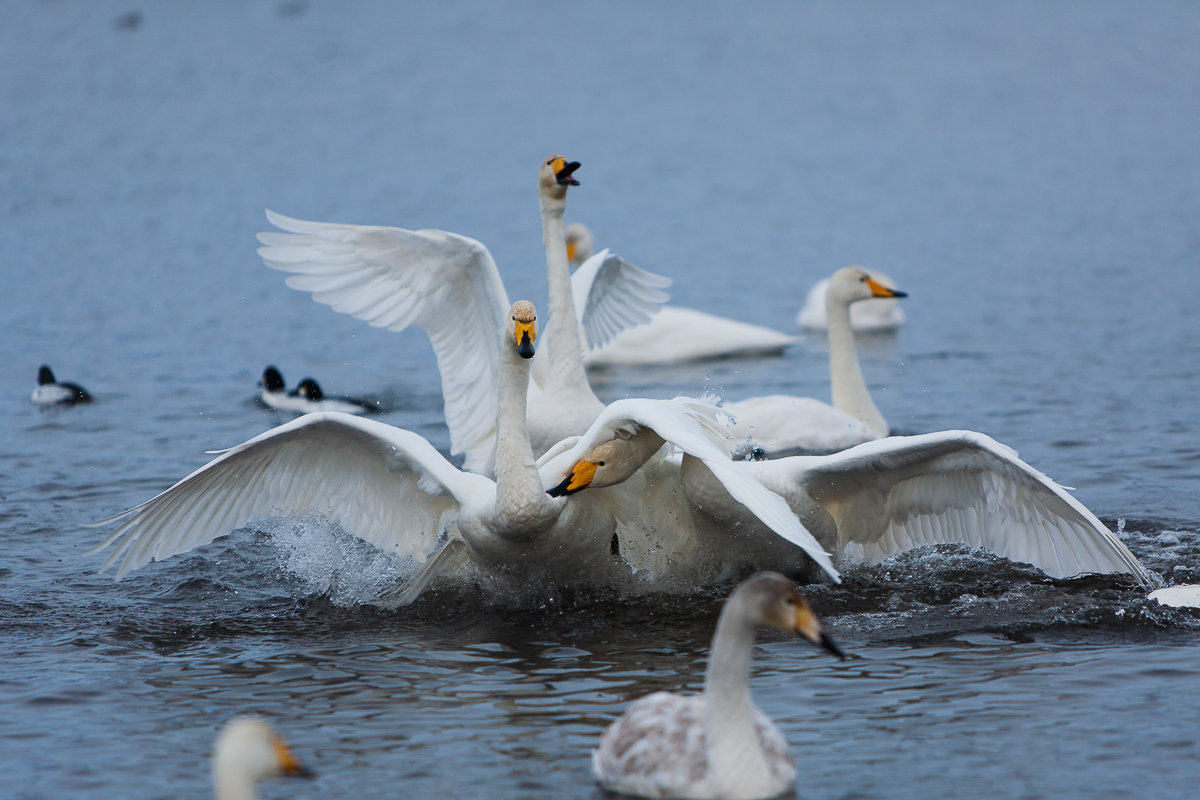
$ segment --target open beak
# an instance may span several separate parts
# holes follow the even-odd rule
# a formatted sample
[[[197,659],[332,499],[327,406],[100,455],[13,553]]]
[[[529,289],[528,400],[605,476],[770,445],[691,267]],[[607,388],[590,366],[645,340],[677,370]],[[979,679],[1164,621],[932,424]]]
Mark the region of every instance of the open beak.
[[[547,490],[547,494],[553,497],[566,496],[587,488],[593,480],[597,467],[595,462],[583,460],[576,464],[561,483]]]
[[[556,180],[559,185],[579,185],[578,180],[573,177],[573,173],[582,165],[577,161],[567,162],[563,159],[555,163],[555,176]]]
[[[887,287],[872,278],[868,277],[866,282],[874,297],[895,298],[903,298],[908,296],[906,292]]]

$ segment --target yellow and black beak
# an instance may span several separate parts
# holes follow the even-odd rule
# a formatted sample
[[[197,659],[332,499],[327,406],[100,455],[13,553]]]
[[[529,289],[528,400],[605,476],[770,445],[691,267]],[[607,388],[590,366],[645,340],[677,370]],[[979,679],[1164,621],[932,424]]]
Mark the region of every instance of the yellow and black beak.
[[[311,779],[315,777],[315,773],[300,763],[287,744],[280,736],[273,740],[273,745],[281,776]]]
[[[579,185],[578,180],[573,177],[573,173],[581,166],[580,162],[574,161],[568,162],[561,157],[554,160],[551,166],[554,172],[556,181],[559,185]]]
[[[819,621],[806,602],[801,601],[795,605],[794,631],[814,644],[819,646],[841,659],[846,659],[845,655],[838,646],[823,630]]]
[[[521,358],[528,359],[533,357],[535,353],[534,342],[536,335],[535,323],[531,322],[527,323],[518,321],[515,327],[515,338],[518,354]]]
[[[903,298],[908,296],[906,292],[890,288],[870,277],[866,277],[866,282],[874,297],[893,298]]]
[[[566,496],[587,488],[591,483],[595,475],[598,466],[596,462],[581,460],[572,469],[561,483],[547,490],[547,494],[553,497]]]

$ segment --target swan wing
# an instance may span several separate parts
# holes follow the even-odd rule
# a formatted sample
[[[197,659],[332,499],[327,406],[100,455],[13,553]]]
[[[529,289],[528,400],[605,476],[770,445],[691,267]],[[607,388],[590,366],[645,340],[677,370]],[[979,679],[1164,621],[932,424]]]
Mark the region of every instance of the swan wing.
[[[1014,561],[1030,563],[1053,577],[1068,577],[1088,573],[1129,573],[1148,586],[1151,576],[1124,544],[1063,487],[1019,459],[1015,451],[980,433],[969,431],[950,431],[876,440],[830,456],[796,457],[758,464],[764,469],[784,469],[837,521],[839,546],[871,563],[919,545],[959,543],[988,550]]]
[[[465,453],[467,470],[490,473],[494,447],[496,412],[495,384],[499,366],[499,346],[509,302],[493,258],[485,246],[472,239],[449,232],[313,222],[295,219],[267,210],[268,221],[287,232],[259,232],[259,254],[267,266],[294,274],[285,281],[291,288],[312,293],[313,299],[376,326],[398,331],[415,324],[428,334],[436,355],[441,376],[446,418],[451,437],[451,453]]]
[[[573,274],[571,279],[573,299],[577,316],[583,329],[588,349],[598,349],[623,330],[648,322],[670,296],[663,289],[671,285],[672,279],[641,269],[606,249],[587,259]]]
[[[777,534],[800,547],[836,581],[840,577],[828,554],[804,526],[783,497],[762,484],[752,472],[737,467],[727,454],[725,442],[724,415],[711,398],[698,399],[678,397],[671,400],[631,399],[618,400],[606,407],[576,444],[545,464],[542,469],[543,481],[548,486],[556,485],[571,467],[598,445],[617,437],[630,438],[647,428],[684,453],[702,462],[730,495]]]
[[[373,420],[339,412],[320,412],[299,417],[230,449],[145,503],[94,524],[122,523],[95,551],[115,545],[102,570],[120,562],[117,578],[147,563],[191,550],[250,523],[273,516],[297,517],[320,515],[381,549],[422,560],[433,550],[445,515],[456,511],[460,504],[495,490],[491,480],[458,470],[418,434]]]

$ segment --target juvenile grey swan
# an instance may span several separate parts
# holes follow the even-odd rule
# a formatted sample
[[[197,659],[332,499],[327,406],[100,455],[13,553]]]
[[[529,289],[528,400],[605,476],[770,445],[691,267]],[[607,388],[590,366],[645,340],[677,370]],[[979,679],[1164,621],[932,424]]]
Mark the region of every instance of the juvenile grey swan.
[[[749,800],[774,797],[792,787],[797,776],[794,761],[782,732],[752,701],[748,682],[756,628],[769,627],[800,635],[843,659],[842,652],[827,635],[795,585],[779,573],[763,572],[740,584],[726,602],[718,619],[702,693],[688,696],[660,691],[638,700],[608,728],[592,756],[593,774],[605,788],[628,795],[653,798],[692,798],[698,800]]]

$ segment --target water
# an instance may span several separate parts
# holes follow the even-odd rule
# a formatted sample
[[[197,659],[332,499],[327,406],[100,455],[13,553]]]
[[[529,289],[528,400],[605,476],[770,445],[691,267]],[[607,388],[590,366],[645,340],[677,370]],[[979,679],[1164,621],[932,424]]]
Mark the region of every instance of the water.
[[[384,396],[396,409],[385,418],[448,446],[432,353],[422,335],[374,331],[289,290],[253,254],[264,207],[307,218],[451,229],[488,243],[511,294],[545,304],[544,266],[533,187],[535,166],[552,151],[584,162],[567,213],[636,264],[673,276],[675,302],[788,330],[809,284],[847,262],[885,269],[910,295],[902,334],[865,344],[865,373],[896,430],[982,429],[1069,486],[1166,582],[1200,581],[1200,465],[1195,398],[1200,385],[1195,120],[1200,112],[1200,11],[1188,3],[689,4],[687,12],[633,3],[404,6],[380,2],[341,6],[300,2],[132,8],[119,2],[15,4],[0,31],[3,337],[0,341],[0,543],[0,753],[6,798],[204,796],[212,734],[234,712],[268,713],[321,775],[313,784],[265,787],[265,796],[597,797],[586,758],[603,727],[633,698],[659,688],[697,688],[720,594],[502,609],[470,596],[438,596],[398,614],[361,603],[391,566],[373,551],[316,528],[278,526],[266,537],[244,533],[116,582],[95,573],[93,520],[145,499],[206,460],[203,450],[235,444],[283,420],[249,403],[261,368],[276,362],[291,382],[309,373],[337,392]],[[804,645],[768,636],[756,654],[755,697],[787,733],[802,769],[801,798],[926,797],[962,792],[996,798],[1186,796],[1200,777],[1200,615],[1156,606],[1122,580],[1049,581],[1031,570],[954,549],[908,555],[811,591],[813,603],[854,659],[840,663]],[[781,358],[596,373],[602,397],[716,390],[733,399],[766,392],[828,393],[822,340],[811,336]],[[92,407],[40,411],[27,401],[39,362],[94,392]]]

